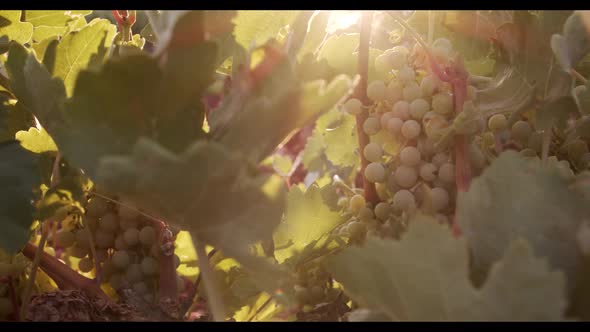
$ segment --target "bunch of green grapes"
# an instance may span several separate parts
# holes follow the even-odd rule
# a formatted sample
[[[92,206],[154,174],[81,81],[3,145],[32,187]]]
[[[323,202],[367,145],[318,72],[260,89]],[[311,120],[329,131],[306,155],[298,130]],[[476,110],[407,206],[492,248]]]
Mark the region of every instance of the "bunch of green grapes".
[[[395,236],[400,226],[417,210],[434,215],[441,223],[450,223],[454,214],[456,195],[453,137],[460,134],[466,136],[468,159],[474,175],[478,174],[504,149],[516,149],[523,155],[539,161],[542,151],[544,133],[535,127],[533,122],[524,117],[509,120],[505,114],[498,113],[485,116],[479,111],[474,103],[477,91],[474,86],[468,86],[462,114],[458,117],[454,108],[453,91],[449,84],[441,81],[433,74],[416,69],[409,50],[400,45],[386,51],[375,59],[375,68],[387,72],[389,79],[385,81],[374,81],[367,85],[367,96],[374,103],[366,108],[358,99],[349,99],[342,106],[343,111],[356,116],[368,110],[368,117],[361,128],[371,139],[361,152],[369,163],[363,174],[365,180],[374,183],[380,200],[375,206],[366,202],[361,192],[342,197],[339,203],[341,210],[351,218],[339,231],[349,236],[352,242],[359,242],[368,234],[382,236]],[[590,165],[590,154],[588,150],[588,141],[575,135],[575,131],[570,130],[568,135],[554,135],[547,164],[555,167],[564,178],[573,179],[576,172],[588,169]],[[449,62],[454,52],[451,43],[442,38],[435,41],[431,50],[437,60],[444,64]],[[578,93],[586,88],[577,87],[574,92]]]
[[[126,201],[115,203],[104,199],[94,194],[88,201],[85,210],[84,221],[76,226],[64,227],[56,233],[54,243],[61,247],[66,248],[69,255],[79,259],[78,270],[84,273],[95,272],[95,266],[99,263],[101,273],[100,277],[103,283],[108,283],[114,290],[132,289],[150,303],[156,299],[159,276],[159,268],[160,246],[156,230],[152,221],[131,204]],[[183,279],[177,275],[177,282],[181,291],[184,286]],[[175,255],[175,268],[180,265],[180,258]]]
[[[294,289],[297,302],[302,306],[311,306],[323,303],[333,302],[339,296],[341,292],[337,289],[333,287],[334,285],[329,273],[321,267],[319,263],[314,261],[303,265],[297,270],[297,282]]]
[[[397,225],[414,211],[420,208],[435,215],[441,222],[448,222],[452,213],[456,194],[455,181],[455,167],[451,146],[436,146],[438,142],[451,125],[455,116],[451,86],[431,74],[415,69],[412,63],[409,50],[402,46],[395,46],[375,59],[376,69],[388,71],[389,81],[372,81],[367,88],[367,95],[374,103],[368,108],[369,116],[363,124],[363,130],[372,140],[360,151],[369,163],[363,175],[367,181],[374,183],[381,201],[374,206],[366,203],[362,195],[356,194],[342,199],[340,203],[343,210],[351,215],[350,221],[341,231],[350,235],[351,240],[362,239],[367,232],[379,235],[392,235]],[[439,39],[434,44],[434,51],[438,58],[450,57],[453,49],[447,39]],[[356,115],[364,111],[360,101],[356,99],[349,99],[343,106],[344,111]],[[475,90],[469,86],[468,102],[474,98]],[[471,149],[480,152],[478,147],[473,143]]]

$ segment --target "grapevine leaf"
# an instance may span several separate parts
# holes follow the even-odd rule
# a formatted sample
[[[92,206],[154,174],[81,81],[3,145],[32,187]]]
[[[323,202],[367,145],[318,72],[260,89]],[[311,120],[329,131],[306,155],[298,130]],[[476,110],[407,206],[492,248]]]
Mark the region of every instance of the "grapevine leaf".
[[[305,147],[303,151],[302,162],[306,169],[311,172],[318,171],[322,168],[322,156],[324,152],[325,147],[325,143],[323,133],[319,131],[315,130],[307,139]]]
[[[21,22],[22,10],[0,10],[0,36],[6,35],[10,40],[15,41],[22,44],[29,42],[32,36],[33,32],[33,24],[26,22]]]
[[[551,47],[558,62],[567,73],[590,51],[590,40],[587,28],[583,21],[582,12],[576,11],[565,21],[563,29],[563,34],[553,34],[551,38]]]
[[[53,75],[62,79],[68,96],[72,95],[79,72],[90,66],[99,65],[105,60],[117,28],[106,19],[95,19],[82,29],[78,31],[71,31],[62,38],[57,48],[55,64]]]
[[[52,139],[47,132],[43,129],[40,130],[34,127],[30,127],[27,132],[23,130],[16,133],[15,137],[20,143],[24,148],[35,153],[53,152],[57,152],[57,147]]]
[[[330,66],[339,72],[350,75],[355,75],[357,71],[357,63],[356,58],[354,55],[359,43],[359,34],[345,34],[341,35],[334,35],[327,39],[317,55],[319,60],[325,59]]]
[[[93,12],[90,10],[70,10],[66,11],[58,10],[28,10],[24,12],[25,17],[25,21],[31,23],[34,27],[43,26],[52,26],[57,27],[62,26],[62,27],[67,25],[67,23],[78,17],[88,15]]]
[[[332,128],[326,129],[324,133],[325,144],[325,152],[326,156],[331,163],[337,166],[344,167],[354,166],[358,161],[358,143],[356,127],[356,120],[353,116],[341,112],[337,110],[333,110],[333,112],[340,112],[341,122],[336,128]]]
[[[67,165],[61,168],[59,181],[44,193],[43,198],[37,202],[35,216],[39,220],[45,220],[54,216],[60,208],[77,208],[79,212],[84,211],[80,202],[85,201],[87,192],[89,188],[89,181],[79,169]]]
[[[33,221],[34,207],[31,202],[37,198],[37,194],[33,191],[41,185],[41,179],[36,156],[23,148],[15,141],[0,143],[0,184],[2,188],[2,198],[0,199],[3,203],[0,207],[0,222],[2,225],[2,231],[0,234],[0,246],[6,251],[12,254],[19,250],[29,240],[29,229]]]
[[[0,142],[14,140],[16,133],[21,130],[25,130],[34,125],[34,119],[32,115],[20,105],[15,105],[0,97],[1,102],[0,107]]]
[[[364,247],[349,248],[324,262],[328,269],[354,299],[371,310],[385,314],[390,320],[413,321],[515,321],[538,320],[561,320],[567,303],[564,290],[565,280],[562,273],[549,271],[544,261],[535,258],[526,241],[521,240],[512,242],[498,262],[493,267],[485,285],[480,289],[476,289],[469,279],[469,264],[466,240],[454,238],[447,227],[439,224],[432,218],[418,217],[411,222],[407,232],[399,242],[370,238]],[[555,300],[548,303],[542,299],[549,297]],[[355,262],[355,267],[351,267],[350,262]]]
[[[38,60],[41,61],[43,60],[45,53],[51,43],[58,40],[58,36],[53,36],[55,37],[50,37],[46,39],[43,39],[41,42],[32,44],[32,47],[35,51]]]
[[[324,39],[326,35],[326,29],[328,22],[331,13],[327,11],[323,11],[315,13],[311,20],[307,34],[302,46],[298,54],[298,57],[300,61],[308,56],[312,56],[319,47]],[[325,79],[329,79],[329,77],[320,77]]]
[[[271,11],[239,10],[234,20],[235,28],[234,33],[237,43],[246,49],[250,48],[254,42],[258,45],[264,45],[269,39],[277,37],[280,29],[292,23],[299,11]]]
[[[29,53],[26,48],[19,44],[12,42],[9,47],[8,56],[6,62],[6,67],[8,75],[10,79],[10,89],[18,98],[20,102],[27,104],[28,94],[25,84],[25,78],[24,67]]]
[[[561,269],[572,278],[576,268],[578,253],[575,237],[585,206],[578,195],[569,189],[567,181],[561,178],[554,169],[543,168],[539,160],[529,162],[511,150],[500,155],[478,178],[474,179],[468,192],[459,195],[457,209],[458,222],[472,249],[474,268],[478,271],[486,271],[493,263],[499,259],[510,243],[520,237],[529,241],[537,255],[547,258],[552,267]]]
[[[98,171],[97,183],[110,190],[126,195],[140,206],[149,207],[152,213],[183,226],[200,239],[220,248],[241,248],[261,239],[269,238],[274,226],[279,222],[282,209],[282,194],[278,193],[275,197],[268,197],[260,188],[260,180],[245,174],[244,164],[235,154],[230,152],[218,143],[199,141],[195,143],[180,155],[176,155],[154,142],[146,139],[140,139],[134,148],[132,156],[126,157],[105,157],[101,159]]]
[[[326,205],[322,196],[322,191],[317,185],[312,185],[305,192],[298,187],[292,187],[288,194],[287,203],[284,220],[281,223],[274,234],[275,248],[284,246],[291,241],[292,245],[284,249],[275,251],[275,256],[280,263],[291,256],[298,250],[302,249],[313,241],[328,233],[342,221],[339,213],[333,211]]]
[[[571,114],[577,114],[577,106],[573,96],[564,96],[554,100],[543,103],[536,114],[536,127],[539,129],[549,129],[554,126],[562,130],[566,128],[568,120]]]
[[[33,34],[32,38],[36,43],[32,44],[34,45],[43,41],[49,38],[56,38],[65,34],[67,30],[67,26],[40,26],[35,28]]]

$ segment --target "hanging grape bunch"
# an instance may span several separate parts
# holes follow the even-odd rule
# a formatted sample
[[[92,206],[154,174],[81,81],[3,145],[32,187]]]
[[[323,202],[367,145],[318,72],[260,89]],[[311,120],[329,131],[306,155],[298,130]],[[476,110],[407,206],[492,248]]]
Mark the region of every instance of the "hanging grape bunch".
[[[492,112],[484,114],[478,110],[476,100],[477,90],[473,85],[468,85],[461,113],[456,113],[452,85],[441,80],[433,71],[420,69],[413,52],[403,46],[394,46],[375,59],[375,70],[387,72],[390,79],[386,81],[375,80],[368,84],[366,93],[372,104],[364,107],[359,99],[351,98],[342,105],[342,110],[355,116],[368,110],[368,116],[361,128],[370,138],[370,142],[360,151],[369,163],[363,173],[365,180],[374,183],[380,202],[375,205],[365,201],[362,192],[342,198],[339,204],[345,214],[350,217],[349,222],[341,228],[341,232],[350,236],[352,242],[362,241],[366,234],[381,236],[391,236],[418,210],[435,216],[441,223],[450,224],[453,219],[457,193],[454,143],[452,138],[456,135],[465,135],[469,165],[475,177],[505,149],[514,149],[540,163],[543,147],[543,131],[535,128],[534,121],[524,116],[509,120],[505,114]],[[580,138],[571,136],[567,139],[554,135],[547,163],[568,179],[574,179],[574,173],[588,168],[590,159],[587,142]],[[446,39],[442,38],[435,41],[430,49],[431,54],[438,64],[444,66],[451,63],[455,56],[452,44]]]
[[[157,233],[152,221],[132,205],[126,202],[115,203],[102,198],[103,195],[91,195],[86,207],[86,212],[83,223],[64,222],[61,229],[56,233],[54,244],[57,248],[65,248],[68,255],[79,259],[78,268],[79,272],[96,274],[96,265],[98,264],[100,271],[98,275],[103,283],[108,283],[114,290],[132,289],[146,301],[151,303],[155,301],[158,287],[160,245],[157,237]],[[182,291],[184,287],[184,280],[177,275],[178,290]],[[180,264],[180,259],[175,254],[174,259],[176,269]]]

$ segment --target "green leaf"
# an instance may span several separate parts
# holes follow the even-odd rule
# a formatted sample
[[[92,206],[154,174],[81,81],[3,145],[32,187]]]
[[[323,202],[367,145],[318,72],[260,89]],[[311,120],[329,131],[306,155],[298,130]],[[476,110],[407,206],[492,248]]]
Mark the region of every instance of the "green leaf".
[[[360,304],[377,313],[384,313],[391,321],[544,321],[562,320],[567,304],[565,294],[565,279],[562,273],[548,270],[545,262],[534,257],[532,251],[527,242],[521,240],[512,242],[496,265],[494,265],[484,286],[477,290],[469,279],[469,265],[467,244],[464,239],[455,239],[449,229],[432,218],[418,217],[411,221],[407,232],[400,241],[383,240],[370,237],[364,247],[352,247],[328,259],[325,264],[336,280],[343,284],[345,291]],[[543,300],[551,297],[550,303]]]
[[[536,128],[544,130],[549,129],[554,126],[561,130],[565,129],[567,125],[567,121],[571,115],[577,113],[577,104],[572,96],[564,96],[557,99],[543,103],[536,114]]]
[[[553,34],[551,38],[551,47],[559,64],[561,65],[564,71],[569,72],[590,50],[590,40],[587,28],[583,20],[581,12],[577,11],[568,17],[564,24],[562,35],[558,34]]]
[[[573,278],[577,263],[578,251],[576,241],[576,233],[586,208],[581,198],[573,191],[569,189],[569,183],[558,175],[556,169],[543,167],[538,159],[528,161],[511,150],[500,155],[478,178],[474,179],[468,192],[458,195],[457,220],[472,249],[474,268],[480,272],[485,272],[493,263],[499,259],[510,243],[519,238],[523,238],[529,241],[537,255],[547,258],[552,267],[561,269]],[[568,286],[572,286],[572,281],[568,281]]]
[[[277,35],[283,27],[292,23],[299,11],[279,11],[245,10],[239,10],[234,20],[235,28],[234,33],[237,43],[248,50],[254,40],[258,46],[266,43],[269,39],[277,37]]]
[[[261,189],[261,179],[253,178],[245,173],[245,165],[238,156],[230,152],[218,143],[201,141],[196,142],[181,155],[175,155],[152,141],[142,138],[135,146],[132,157],[106,157],[101,159],[98,171],[97,183],[132,199],[140,206],[146,207],[153,213],[167,220],[181,225],[202,240],[221,249],[242,248],[259,240],[269,238],[282,213],[283,195],[279,193],[273,197],[267,196]]]
[[[82,29],[78,31],[71,31],[62,38],[57,48],[55,67],[53,75],[62,79],[68,96],[72,95],[79,72],[90,66],[102,64],[106,57],[116,31],[116,26],[112,24],[106,19],[95,19]]]
[[[0,206],[0,223],[2,226],[2,232],[0,232],[0,247],[11,254],[16,253],[29,239],[29,230],[33,221],[34,207],[31,202],[37,198],[37,194],[33,191],[41,185],[41,179],[39,170],[37,157],[32,153],[24,149],[15,141],[0,144],[0,186],[2,189],[0,200],[4,203]]]
[[[34,119],[31,113],[26,110],[19,104],[15,105],[10,103],[6,100],[2,100],[0,104],[0,142],[14,140],[17,132],[21,130],[25,130],[34,125]]]
[[[47,132],[43,129],[40,130],[34,127],[32,127],[27,131],[22,130],[16,133],[15,137],[25,149],[35,153],[53,152],[57,152],[57,147]]]
[[[49,38],[57,38],[58,36],[62,36],[67,32],[68,28],[64,26],[40,26],[35,28],[32,37],[35,42],[41,42]],[[34,42],[33,46],[36,44]]]
[[[340,122],[338,126],[334,128],[329,128],[324,131],[325,147],[325,152],[326,156],[331,163],[336,166],[345,167],[353,166],[357,164],[359,159],[358,152],[358,143],[355,117],[337,110],[333,110],[332,112],[340,112]]]
[[[325,59],[330,66],[339,72],[352,76],[357,73],[357,62],[356,57],[354,54],[358,47],[359,43],[359,33],[350,34],[334,35],[327,39],[318,54],[318,60]]]
[[[21,18],[22,10],[0,10],[0,36],[7,35],[10,40],[15,41],[22,44],[29,42],[32,36],[33,32],[33,24],[26,22],[21,22]]]
[[[66,11],[56,10],[28,10],[24,12],[25,17],[25,21],[31,23],[34,27],[43,26],[66,26],[68,22],[69,22],[78,17],[83,16],[90,15],[92,12],[92,10],[70,10]]]
[[[275,248],[285,246],[288,242],[293,244],[285,249],[275,251],[275,256],[280,263],[291,256],[297,251],[302,249],[332,230],[343,221],[339,213],[333,211],[326,205],[322,196],[321,190],[317,185],[312,185],[305,192],[298,187],[292,187],[288,194],[286,211],[284,219],[281,223],[274,235]]]

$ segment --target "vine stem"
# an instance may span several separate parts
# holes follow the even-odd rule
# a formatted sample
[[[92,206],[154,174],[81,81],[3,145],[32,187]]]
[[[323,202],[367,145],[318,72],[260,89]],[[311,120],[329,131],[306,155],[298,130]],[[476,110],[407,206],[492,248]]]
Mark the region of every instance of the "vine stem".
[[[363,105],[370,105],[371,103],[367,95],[368,73],[369,47],[371,36],[371,28],[373,17],[373,11],[362,12],[358,61],[358,74],[360,78],[354,94],[356,98],[360,100]],[[369,136],[363,130],[363,125],[368,117],[368,112],[364,111],[356,116],[357,132],[361,162],[361,173],[363,181],[364,196],[366,201],[376,204],[380,201],[374,184],[366,180],[364,176],[364,172],[369,163],[362,152],[366,145],[370,143]]]
[[[41,223],[41,236],[38,247],[36,249],[30,274],[24,289],[22,299],[23,303],[20,309],[20,317],[26,317],[33,288],[36,278],[37,270],[38,270],[42,252],[44,251],[45,244],[48,238],[51,221],[50,220],[46,220]],[[55,187],[59,180],[59,165],[61,161],[61,154],[58,152],[53,163],[50,187]]]
[[[220,322],[224,321],[225,311],[221,295],[215,283],[215,277],[214,272],[209,262],[204,243],[193,236],[193,240],[197,255],[198,260],[197,262],[207,297],[207,303],[215,321]]]

